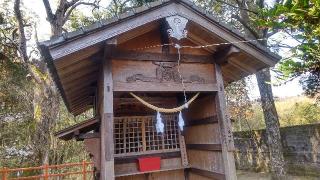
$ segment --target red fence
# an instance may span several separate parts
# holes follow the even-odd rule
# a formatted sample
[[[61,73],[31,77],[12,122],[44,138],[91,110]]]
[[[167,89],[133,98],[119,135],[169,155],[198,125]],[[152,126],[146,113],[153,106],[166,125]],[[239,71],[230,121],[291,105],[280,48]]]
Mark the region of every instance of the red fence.
[[[68,176],[74,175],[80,178],[80,176],[83,180],[92,179],[93,179],[93,163],[91,162],[86,162],[84,161],[80,163],[71,163],[56,165],[45,165],[37,167],[17,168],[12,169],[6,168],[0,168],[0,174],[1,180],[23,180],[38,179],[49,180],[55,178],[55,179],[59,177],[62,178]],[[27,172],[32,173],[38,175],[23,175]]]

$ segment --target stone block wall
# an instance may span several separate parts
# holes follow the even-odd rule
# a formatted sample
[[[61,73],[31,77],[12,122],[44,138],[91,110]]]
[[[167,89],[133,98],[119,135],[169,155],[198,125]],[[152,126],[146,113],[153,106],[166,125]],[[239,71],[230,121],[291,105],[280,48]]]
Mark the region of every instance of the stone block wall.
[[[280,129],[285,159],[289,173],[293,174],[302,175],[312,175],[320,177],[320,124],[315,124],[311,125],[305,125],[299,126],[285,127]],[[234,140],[236,149],[235,154],[236,163],[237,169],[242,170],[267,171],[269,170],[269,154],[267,146],[267,141],[266,134],[264,130],[258,130],[256,131],[234,132]]]

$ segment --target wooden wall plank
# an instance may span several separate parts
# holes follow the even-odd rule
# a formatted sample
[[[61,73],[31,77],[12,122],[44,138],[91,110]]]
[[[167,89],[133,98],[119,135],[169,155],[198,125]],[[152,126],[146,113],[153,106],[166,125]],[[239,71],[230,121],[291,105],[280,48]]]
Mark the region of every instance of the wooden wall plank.
[[[124,82],[114,82],[114,91],[117,92],[182,92],[183,88],[181,84],[171,83],[164,83],[144,82],[126,83]],[[217,88],[216,84],[212,83],[208,84],[185,84],[186,90],[186,92],[216,92]]]
[[[206,125],[211,124],[218,123],[218,120],[216,115],[215,115],[213,116],[212,116],[200,119],[195,119],[187,121],[185,125],[186,127],[191,126]]]
[[[208,124],[204,125],[190,126],[186,128],[185,139],[186,143],[189,144],[221,144],[220,137],[220,128],[218,124]]]
[[[208,151],[202,150],[188,149],[187,147],[187,151],[189,160],[190,168],[195,168],[209,171],[216,172],[224,174],[224,169],[223,164],[224,164],[221,151]]]
[[[204,170],[195,168],[191,168],[187,170],[189,170],[189,172],[199,175],[210,178],[210,179],[221,180],[225,180],[225,175],[220,173],[209,171]]]

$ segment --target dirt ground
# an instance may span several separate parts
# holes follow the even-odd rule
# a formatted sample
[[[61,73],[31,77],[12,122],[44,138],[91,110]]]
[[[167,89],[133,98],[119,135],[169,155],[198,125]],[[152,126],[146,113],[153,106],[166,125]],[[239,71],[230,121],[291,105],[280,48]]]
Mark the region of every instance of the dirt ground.
[[[244,171],[237,171],[237,176],[238,180],[271,180],[270,174],[266,173],[259,173]],[[320,180],[320,174],[319,177],[314,177],[298,176],[288,175],[288,179],[291,180]]]

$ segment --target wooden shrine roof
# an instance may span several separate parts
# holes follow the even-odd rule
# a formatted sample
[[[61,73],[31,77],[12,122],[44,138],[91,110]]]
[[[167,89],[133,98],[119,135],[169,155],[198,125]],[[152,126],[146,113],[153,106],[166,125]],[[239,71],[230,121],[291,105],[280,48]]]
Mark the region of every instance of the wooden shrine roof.
[[[62,130],[55,133],[54,135],[58,138],[65,140],[69,140],[73,138],[78,135],[89,132],[90,131],[95,130],[100,122],[100,121],[98,117],[94,117],[94,118],[89,119],[74,125],[66,128]]]
[[[99,21],[90,26],[84,27],[76,31],[64,33],[60,36],[51,38],[50,40],[39,43],[40,50],[47,63],[52,75],[68,109],[72,114],[77,115],[94,106],[95,100],[95,96],[97,92],[97,86],[98,74],[101,67],[101,62],[107,42],[115,41],[120,44],[133,39],[160,27],[162,19],[174,15],[178,15],[189,20],[187,25],[188,35],[188,39],[198,45],[203,45],[215,43],[245,41],[246,39],[240,32],[232,28],[204,10],[198,7],[188,0],[160,0],[148,4],[144,6],[132,9],[128,12],[109,19]],[[227,83],[240,79],[259,70],[276,64],[281,57],[273,53],[255,41],[251,41],[232,45],[241,50],[241,54],[222,66],[223,75]],[[219,58],[219,51],[223,51],[227,46],[220,48],[208,48],[208,51],[212,53],[213,57]],[[166,57],[158,57],[160,59]]]

